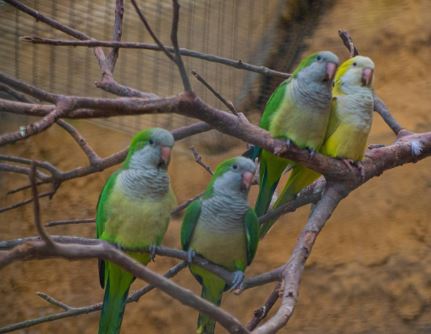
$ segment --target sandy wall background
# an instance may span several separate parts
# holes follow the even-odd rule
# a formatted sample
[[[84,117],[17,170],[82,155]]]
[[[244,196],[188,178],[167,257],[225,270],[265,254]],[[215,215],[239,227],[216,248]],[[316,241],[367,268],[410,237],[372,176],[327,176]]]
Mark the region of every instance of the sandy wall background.
[[[419,163],[398,168],[370,181],[343,201],[321,234],[308,261],[301,286],[299,303],[291,320],[283,333],[431,333],[431,159]],[[406,1],[339,0],[321,20],[318,30],[308,42],[308,50],[331,49],[344,58],[347,54],[337,37],[338,28],[349,29],[362,54],[372,57],[376,64],[376,91],[386,102],[396,118],[407,128],[416,131],[431,130],[429,62],[431,37],[431,4],[428,0]],[[103,292],[99,287],[96,261],[71,262],[58,259],[15,263],[0,272],[0,326],[58,311],[35,295],[35,291],[43,291],[75,307],[100,302]],[[137,303],[128,305],[123,323],[123,333],[193,333],[197,313],[157,291],[153,291]],[[114,169],[65,183],[52,201],[42,200],[43,221],[94,216],[98,194],[106,178]],[[264,272],[285,262],[309,211],[308,206],[283,218],[261,244],[256,258],[246,275]],[[57,127],[22,143],[5,148],[1,152],[49,160],[65,169],[85,164],[85,158],[76,148],[74,143]],[[192,161],[186,147],[178,145],[170,170],[178,200],[182,201],[201,191],[209,180],[208,175]],[[86,122],[72,122],[104,156],[126,146],[131,136],[116,132],[110,132]],[[20,333],[93,333],[97,331],[98,312],[40,325]],[[226,295],[222,306],[245,322],[251,317],[254,309],[260,306],[273,287],[269,285],[258,289],[248,290],[240,296]],[[11,239],[35,234],[30,206],[0,215],[0,239]],[[369,142],[387,144],[394,140],[392,133],[376,115]],[[50,228],[51,233],[92,237],[96,234],[93,224]],[[179,222],[173,220],[163,244],[178,248]],[[243,151],[241,145],[222,155],[208,155],[202,151],[206,161],[214,167],[219,161]],[[197,292],[198,286],[186,270],[176,276],[175,281]],[[26,180],[0,174],[1,193]],[[175,261],[159,257],[150,267],[158,272],[164,272]],[[0,125],[2,131],[16,127],[23,119],[9,118]],[[135,282],[133,289],[141,287],[144,282]],[[1,197],[2,206],[12,200]],[[250,198],[253,202],[257,193],[255,188]],[[12,199],[21,199],[19,194]]]

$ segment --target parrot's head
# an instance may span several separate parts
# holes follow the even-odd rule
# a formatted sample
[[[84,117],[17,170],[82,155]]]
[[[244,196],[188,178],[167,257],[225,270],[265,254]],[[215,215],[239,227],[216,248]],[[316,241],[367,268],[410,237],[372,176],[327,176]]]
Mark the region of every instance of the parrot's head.
[[[253,160],[240,156],[225,161],[219,164],[216,169],[208,187],[209,193],[217,193],[242,194],[247,195],[251,185],[256,171],[256,166]]]
[[[165,129],[157,128],[152,128],[139,132],[133,137],[125,163],[126,167],[133,168],[144,169],[148,168],[167,169],[169,164],[171,151],[175,141],[171,133]]]
[[[375,66],[373,62],[370,58],[362,56],[355,56],[345,61],[339,68],[336,74],[335,81],[335,85],[339,86],[347,85],[353,87],[365,87],[372,88],[373,81],[374,71]]]
[[[302,60],[298,66],[293,73],[291,77],[304,80],[308,82],[327,83],[331,83],[334,77],[337,68],[339,64],[339,60],[337,56],[333,53],[329,51],[320,51],[320,52],[310,55]]]

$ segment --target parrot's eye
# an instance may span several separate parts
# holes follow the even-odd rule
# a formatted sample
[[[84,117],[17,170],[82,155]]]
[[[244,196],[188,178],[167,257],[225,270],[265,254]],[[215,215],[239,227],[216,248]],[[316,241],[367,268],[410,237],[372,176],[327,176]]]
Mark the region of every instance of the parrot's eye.
[[[150,146],[151,145],[155,144],[154,143],[154,142],[151,138],[149,141]]]
[[[322,60],[322,57],[320,55],[316,57],[317,62],[318,61]]]
[[[235,170],[239,167],[237,166],[239,165],[235,164],[231,167]]]
[[[355,62],[351,65],[356,66],[357,66],[357,63]]]

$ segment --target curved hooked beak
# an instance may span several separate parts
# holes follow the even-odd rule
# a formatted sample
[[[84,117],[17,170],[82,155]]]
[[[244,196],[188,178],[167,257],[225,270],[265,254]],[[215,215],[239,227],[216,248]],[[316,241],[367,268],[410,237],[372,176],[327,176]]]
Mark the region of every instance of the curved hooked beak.
[[[336,71],[338,65],[334,63],[330,62],[329,61],[326,65],[326,74],[325,79],[329,81],[332,81],[335,75]]]
[[[166,165],[167,167],[170,161],[171,149],[171,147],[165,146],[161,146],[160,151],[160,164]]]
[[[373,77],[373,69],[369,68],[364,68],[362,71],[362,78],[361,76],[362,83],[364,86],[368,86],[371,84]]]
[[[247,171],[242,174],[242,187],[244,190],[248,190],[250,187],[253,181],[254,175],[255,174],[248,171]]]

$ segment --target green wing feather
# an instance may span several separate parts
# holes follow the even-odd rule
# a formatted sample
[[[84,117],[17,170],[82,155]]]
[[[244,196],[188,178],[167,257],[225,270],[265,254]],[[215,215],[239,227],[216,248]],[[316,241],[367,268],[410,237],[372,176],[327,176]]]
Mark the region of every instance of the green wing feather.
[[[272,118],[279,108],[282,103],[285,96],[285,93],[291,80],[291,77],[283,82],[278,86],[274,92],[270,97],[265,107],[265,109],[260,121],[259,126],[265,130],[269,130]]]
[[[99,197],[97,205],[96,222],[96,235],[99,240],[102,235],[104,230],[104,226],[107,219],[107,217],[105,209],[105,205],[113,189],[118,175],[121,170],[118,170],[112,174],[107,181]],[[105,264],[103,260],[98,260],[99,272],[99,278],[101,287],[104,288],[105,280]]]
[[[259,239],[259,225],[258,218],[254,210],[250,208],[246,213],[244,217],[245,227],[246,231],[247,249],[247,265],[250,265],[256,253]]]
[[[331,109],[330,118],[328,124],[325,140],[332,136],[337,129],[341,123],[337,113],[337,98],[333,96],[331,103]]]
[[[198,221],[201,212],[201,208],[202,202],[200,198],[194,201],[187,207],[183,221],[181,229],[181,245],[184,250],[188,250],[190,245],[194,230]]]

